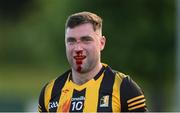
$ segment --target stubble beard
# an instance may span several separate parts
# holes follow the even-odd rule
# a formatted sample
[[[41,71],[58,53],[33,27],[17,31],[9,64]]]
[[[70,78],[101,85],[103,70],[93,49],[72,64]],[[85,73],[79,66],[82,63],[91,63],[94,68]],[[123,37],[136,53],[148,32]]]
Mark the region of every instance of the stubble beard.
[[[86,59],[82,60],[82,64],[78,64],[80,65],[76,64],[76,60],[72,58],[68,59],[68,61],[71,66],[71,68],[79,73],[86,73],[90,71],[94,68],[95,68],[97,61],[98,63],[98,58],[94,59],[88,59],[88,56]]]

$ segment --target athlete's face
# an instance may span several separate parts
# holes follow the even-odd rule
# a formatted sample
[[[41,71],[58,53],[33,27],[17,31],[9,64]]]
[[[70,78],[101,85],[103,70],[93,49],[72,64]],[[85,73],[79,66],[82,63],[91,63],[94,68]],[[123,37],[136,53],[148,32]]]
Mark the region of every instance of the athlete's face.
[[[98,65],[99,62],[100,64],[100,54],[103,49],[105,45],[105,39],[98,30],[94,31],[92,24],[88,23],[73,27],[75,28],[67,28],[66,31],[65,35],[66,51],[67,58],[69,63],[73,69],[80,73],[85,73],[90,71]]]

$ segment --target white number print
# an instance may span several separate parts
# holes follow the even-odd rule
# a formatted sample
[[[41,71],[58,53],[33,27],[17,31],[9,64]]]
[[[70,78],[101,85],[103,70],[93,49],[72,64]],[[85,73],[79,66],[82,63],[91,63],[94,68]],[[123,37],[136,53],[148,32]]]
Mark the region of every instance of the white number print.
[[[81,110],[83,106],[83,102],[81,101],[76,101],[72,102],[72,111],[77,111]]]

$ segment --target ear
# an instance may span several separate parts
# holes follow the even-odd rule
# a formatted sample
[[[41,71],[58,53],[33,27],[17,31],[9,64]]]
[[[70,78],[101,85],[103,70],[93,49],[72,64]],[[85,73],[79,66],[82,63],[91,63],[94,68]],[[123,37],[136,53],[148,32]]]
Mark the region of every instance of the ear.
[[[101,52],[103,50],[105,46],[106,40],[105,36],[102,36],[100,39],[100,46]]]

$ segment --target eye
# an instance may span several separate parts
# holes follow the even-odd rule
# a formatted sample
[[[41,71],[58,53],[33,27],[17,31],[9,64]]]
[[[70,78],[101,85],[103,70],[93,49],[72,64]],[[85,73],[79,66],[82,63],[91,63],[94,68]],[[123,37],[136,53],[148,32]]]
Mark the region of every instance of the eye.
[[[81,37],[81,41],[86,42],[94,41],[93,40],[93,38],[89,36],[83,36],[85,37]]]
[[[67,43],[70,43],[71,44],[76,42],[76,39],[72,37],[68,37],[67,39]]]

